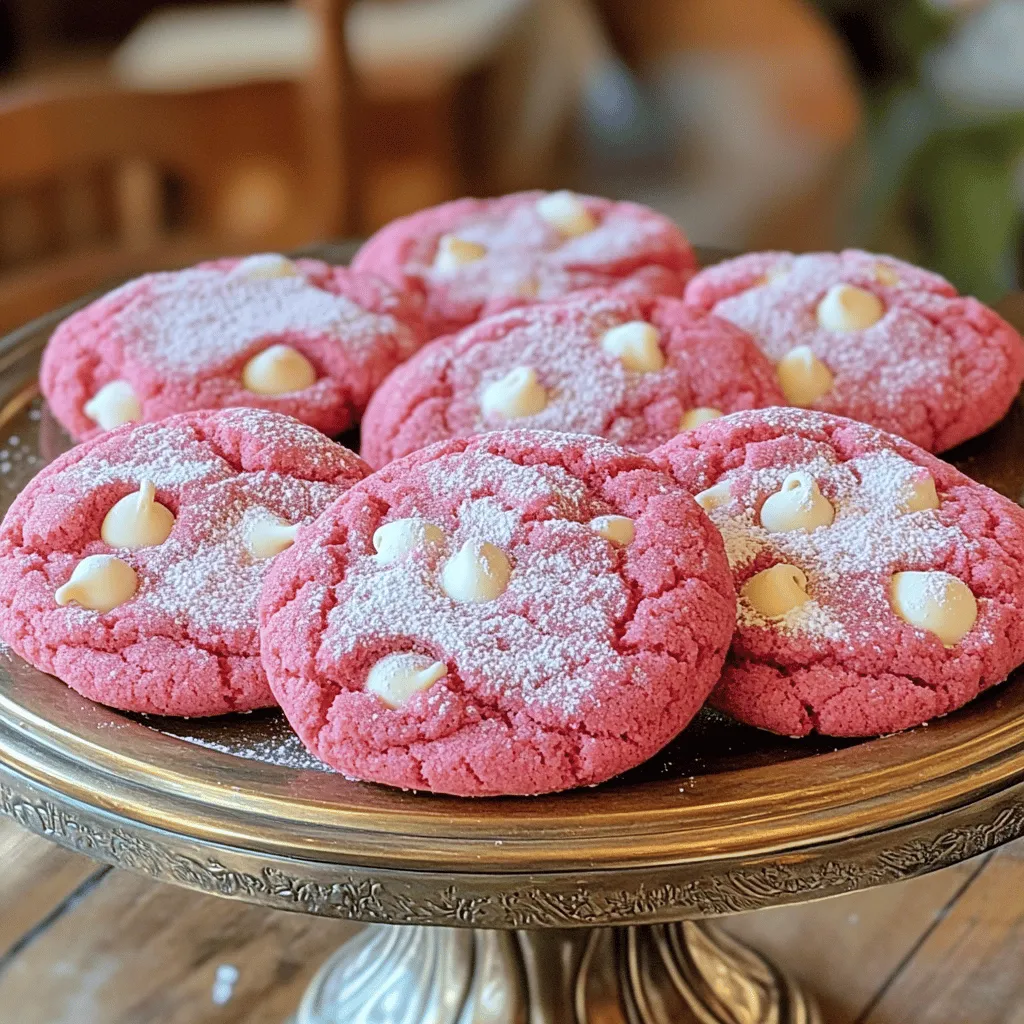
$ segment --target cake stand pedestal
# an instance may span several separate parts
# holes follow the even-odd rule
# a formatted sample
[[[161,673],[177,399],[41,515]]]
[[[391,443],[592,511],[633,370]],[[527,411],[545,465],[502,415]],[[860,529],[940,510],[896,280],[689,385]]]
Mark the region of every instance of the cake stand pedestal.
[[[67,848],[156,880],[274,908],[368,923],[322,967],[302,1001],[297,1024],[811,1024],[819,1020],[812,1001],[781,971],[722,931],[713,918],[887,884],[957,863],[1024,835],[1024,675],[1021,671],[968,706],[925,728],[865,742],[778,739],[704,712],[674,743],[650,762],[601,787],[532,799],[459,800],[348,782],[310,758],[277,711],[202,721],[164,720],[121,714],[89,702],[5,650],[0,650],[0,813]],[[0,516],[34,472],[70,445],[37,396],[36,377],[42,347],[65,308],[0,340],[0,441],[7,461],[0,479]],[[965,473],[1019,501],[1024,493],[1024,409],[1019,401],[1000,425],[948,456]],[[307,254],[338,260],[350,250],[328,246]]]
[[[783,973],[710,922],[686,922],[634,927],[531,931],[458,930],[425,926],[368,926],[328,959],[306,991],[294,1024],[350,1024],[357,1021],[413,1024],[639,1024],[820,1024],[814,1002]]]

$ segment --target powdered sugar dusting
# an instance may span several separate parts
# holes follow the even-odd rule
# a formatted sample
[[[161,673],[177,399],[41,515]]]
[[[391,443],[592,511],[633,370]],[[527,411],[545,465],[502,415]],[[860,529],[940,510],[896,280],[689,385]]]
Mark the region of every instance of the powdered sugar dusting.
[[[884,264],[871,254],[852,251],[845,253],[759,254],[709,269],[692,282],[687,295],[750,333],[770,360],[777,362],[796,346],[808,346],[835,376],[832,389],[813,405],[817,408],[879,425],[929,449],[956,422],[967,399],[959,368],[965,339],[952,329],[964,317],[949,285],[936,276],[887,258],[883,267],[897,276],[895,285],[876,270]],[[838,332],[820,326],[816,308],[830,288],[842,282],[876,294],[885,309],[882,319],[866,329]],[[759,266],[765,273],[752,276]]]
[[[224,479],[233,474],[233,468],[199,439],[190,427],[183,424],[164,427],[141,426],[134,433],[130,452],[126,453],[122,447],[109,450],[109,456],[99,451],[90,454],[59,474],[61,488],[69,490],[90,489],[116,482],[138,482],[147,478],[159,488],[174,488],[205,481]]]
[[[557,514],[571,516],[577,513],[587,498],[586,490],[582,482],[561,467],[544,464],[526,466],[484,451],[470,457],[448,456],[429,463],[422,469],[428,487],[438,493],[460,493],[464,491],[471,495],[490,494],[519,509],[539,503],[550,506]],[[497,502],[481,502],[481,509],[498,508]]]
[[[367,312],[349,298],[320,289],[301,276],[254,280],[213,268],[194,268],[182,272],[151,275],[132,300],[113,316],[111,330],[124,339],[125,357],[162,373],[195,375],[198,371],[218,368],[248,354],[270,340],[283,336],[329,337],[356,352],[371,350],[381,333],[394,333],[398,327],[394,317]]]
[[[310,521],[346,488],[344,484],[308,480],[269,470],[238,471],[187,423],[137,426],[127,438],[95,443],[96,450],[51,479],[51,488],[83,496],[116,482],[135,490],[144,479],[156,484],[157,498],[171,507],[176,519],[170,536],[161,544],[136,550],[110,549],[98,539],[88,542],[78,556],[113,551],[134,569],[140,583],[136,596],[113,613],[141,619],[155,629],[180,628],[190,633],[221,637],[228,650],[253,652],[260,587],[272,560],[256,558],[247,547],[252,524],[263,519],[302,525]],[[320,454],[326,476],[336,477],[350,454],[315,431],[278,414],[246,409],[217,413],[217,421],[223,428],[241,432],[242,441],[262,448],[295,444],[308,454]],[[63,610],[71,621],[94,621],[99,613],[70,604]]]
[[[255,623],[261,582],[271,560],[254,558],[247,545],[253,523],[262,520],[310,521],[303,513],[311,503],[321,508],[340,491],[328,485],[301,482],[270,474],[256,474],[211,487],[187,512],[178,535],[159,546],[133,553],[144,583],[136,599],[137,609],[155,608],[171,616],[180,617],[198,629],[227,631],[251,629]]]
[[[808,346],[827,363],[835,376],[834,399],[837,406],[853,397],[853,392],[873,383],[864,374],[879,374],[872,386],[890,393],[933,381],[939,387],[952,373],[952,343],[947,334],[905,301],[897,288],[888,292],[873,277],[843,265],[838,257],[814,254],[789,259],[783,271],[764,283],[717,302],[713,311],[751,333],[768,356],[775,362],[799,344]],[[819,326],[816,309],[828,289],[838,282],[850,283],[878,294],[888,308],[880,321],[865,330],[837,333]]]
[[[628,305],[611,299],[576,305],[566,311],[536,306],[524,321],[500,340],[466,347],[454,356],[453,374],[462,383],[477,379],[474,433],[505,425],[500,420],[488,421],[478,403],[488,386],[503,377],[514,366],[533,367],[548,396],[546,408],[517,422],[523,427],[609,435],[612,440],[626,441],[630,422],[608,429],[615,410],[622,405],[627,390],[639,383],[642,375],[625,369],[620,360],[604,352],[599,343],[603,332],[629,319]],[[519,313],[512,318],[523,319]]]
[[[597,269],[663,246],[668,231],[676,232],[666,221],[653,215],[637,216],[636,211],[611,206],[593,231],[567,239],[539,215],[534,197],[526,197],[513,205],[508,201],[475,207],[452,230],[459,238],[485,246],[487,255],[450,273],[433,269],[434,251],[421,251],[405,268],[407,273],[424,278],[435,287],[441,286],[457,301],[484,301],[495,295],[522,295],[542,301],[560,297],[573,290],[606,284],[606,275]]]
[[[246,407],[237,407],[224,410],[219,414],[218,422],[226,428],[243,432],[250,441],[259,442],[271,448],[285,446],[291,449],[298,449],[308,455],[327,461],[325,456],[339,454],[341,450],[335,445],[325,445],[323,433],[291,416],[278,415],[262,409]],[[340,462],[337,458],[330,460],[336,465]]]
[[[279,727],[267,730],[267,736],[251,737],[249,728],[244,730],[246,738],[237,742],[227,738],[215,739],[205,734],[201,722],[195,723],[195,733],[188,733],[188,723],[183,721],[180,730],[168,734],[200,747],[246,759],[288,768],[303,770],[313,770],[329,773],[332,769],[306,750],[298,736],[294,734],[285,720],[281,718]],[[239,723],[232,722],[234,731],[239,732]]]
[[[748,336],[732,325],[668,297],[639,298],[603,291],[513,310],[486,319],[427,347],[379,389],[364,422],[364,440],[369,458],[378,466],[432,440],[514,427],[596,435],[633,450],[648,451],[677,435],[686,412],[704,406],[726,412],[783,402],[773,369]],[[603,343],[608,332],[626,324],[647,325],[661,360],[648,351],[647,370],[631,369],[633,352],[625,359]],[[509,418],[493,404],[492,388],[508,386],[509,374],[529,372],[532,413]]]
[[[631,671],[613,644],[615,623],[627,610],[630,592],[616,570],[614,548],[586,525],[600,503],[588,500],[582,484],[557,466],[523,466],[495,455],[475,453],[445,457],[427,465],[422,475],[427,490],[443,486],[447,494],[469,491],[453,516],[430,516],[447,533],[447,545],[423,550],[384,567],[371,554],[355,559],[336,591],[337,603],[329,615],[324,645],[340,660],[369,645],[379,650],[416,648],[448,664],[480,700],[501,704],[506,691],[517,691],[525,705],[569,714],[592,695],[593,680],[615,667],[625,678]],[[513,566],[508,586],[500,601],[475,604],[454,602],[442,589],[440,578],[444,562],[465,543],[480,544],[486,541],[500,545]]]

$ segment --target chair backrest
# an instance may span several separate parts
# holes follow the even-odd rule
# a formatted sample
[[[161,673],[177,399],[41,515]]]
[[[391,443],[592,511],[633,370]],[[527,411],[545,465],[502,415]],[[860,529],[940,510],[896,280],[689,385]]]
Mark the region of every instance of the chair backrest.
[[[5,331],[87,291],[146,270],[174,266],[225,253],[283,249],[340,235],[350,226],[353,203],[348,140],[352,115],[344,30],[345,0],[296,0],[311,16],[319,46],[309,73],[301,81],[264,81],[199,90],[162,93],[124,88],[102,73],[0,90],[0,331]]]

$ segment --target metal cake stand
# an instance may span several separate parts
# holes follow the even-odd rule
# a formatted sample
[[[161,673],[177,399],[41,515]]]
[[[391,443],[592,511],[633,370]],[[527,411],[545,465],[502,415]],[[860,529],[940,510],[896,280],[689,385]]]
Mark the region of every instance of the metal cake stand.
[[[929,727],[866,742],[779,739],[706,712],[667,749],[646,765],[598,788],[539,798],[465,800],[404,792],[346,781],[308,756],[277,711],[194,722],[128,715],[94,705],[5,650],[0,652],[0,812],[63,846],[154,879],[270,907],[368,923],[321,968],[298,1010],[298,1024],[670,1024],[807,1024],[820,1020],[812,1001],[781,971],[716,927],[713,918],[893,882],[957,863],[1024,834],[1024,672]],[[35,381],[40,351],[64,309],[0,341],[0,513],[32,475],[70,443],[39,400]],[[951,456],[962,470],[1018,501],[1024,489],[1024,407],[1018,402],[1004,423]]]

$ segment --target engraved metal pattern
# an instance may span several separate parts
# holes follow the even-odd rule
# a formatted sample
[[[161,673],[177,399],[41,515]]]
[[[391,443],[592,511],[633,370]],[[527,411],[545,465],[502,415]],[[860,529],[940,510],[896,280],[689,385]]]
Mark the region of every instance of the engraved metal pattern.
[[[815,1005],[787,976],[713,925],[687,922],[649,927],[505,933],[424,927],[370,926],[347,943],[323,965],[305,995],[294,1024],[750,1024],[822,1024]]]
[[[356,868],[291,859],[276,859],[194,843],[180,837],[120,821],[85,806],[61,804],[55,794],[44,796],[24,781],[8,775],[0,785],[0,812],[31,831],[104,862],[171,883],[224,897],[322,916],[376,923],[445,926],[449,928],[561,929],[710,917],[829,896],[904,879],[973,857],[1024,834],[1024,784],[953,815],[776,861],[650,867],[642,871],[538,876],[532,885],[504,875],[454,875],[439,893],[436,877],[423,873]]]

